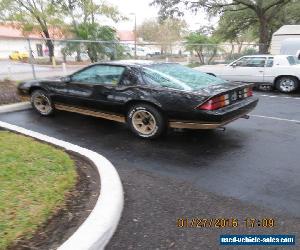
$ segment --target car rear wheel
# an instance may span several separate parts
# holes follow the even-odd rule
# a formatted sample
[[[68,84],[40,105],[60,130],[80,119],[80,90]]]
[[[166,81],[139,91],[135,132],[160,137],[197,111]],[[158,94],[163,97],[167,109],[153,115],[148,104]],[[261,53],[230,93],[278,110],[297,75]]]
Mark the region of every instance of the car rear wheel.
[[[154,107],[150,105],[146,104],[138,104],[133,106],[132,106],[129,111],[127,117],[127,122],[129,126],[134,133],[140,137],[144,138],[153,139],[158,137],[162,135],[166,128],[166,123],[164,118],[160,111]]]
[[[286,93],[290,93],[294,91],[298,88],[298,85],[299,83],[297,78],[290,76],[283,76],[285,77],[280,77],[280,78],[276,80],[276,88],[281,92]]]
[[[34,109],[39,113],[44,116],[48,116],[54,113],[54,107],[52,102],[51,99],[46,92],[47,91],[40,90],[36,90],[32,92],[31,97],[31,103]]]

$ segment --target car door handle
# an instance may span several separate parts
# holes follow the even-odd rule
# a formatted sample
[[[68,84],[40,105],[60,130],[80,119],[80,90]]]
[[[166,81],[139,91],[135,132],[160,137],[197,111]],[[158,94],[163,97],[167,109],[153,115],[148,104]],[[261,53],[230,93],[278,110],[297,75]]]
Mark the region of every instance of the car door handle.
[[[263,73],[265,71],[259,71],[259,73]]]

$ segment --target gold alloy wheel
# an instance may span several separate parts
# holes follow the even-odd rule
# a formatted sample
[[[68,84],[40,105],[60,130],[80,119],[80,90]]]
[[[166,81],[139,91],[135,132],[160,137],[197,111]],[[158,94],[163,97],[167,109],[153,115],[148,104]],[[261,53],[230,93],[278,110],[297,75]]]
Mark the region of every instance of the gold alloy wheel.
[[[49,114],[47,113],[51,112],[52,108],[49,100],[46,96],[42,95],[37,95],[39,96],[34,97],[33,103],[36,109],[42,114]]]
[[[132,122],[134,129],[140,133],[145,135],[149,135],[153,133],[155,131],[156,127],[156,121],[153,115],[149,112],[145,110],[139,110],[134,113],[132,117]]]

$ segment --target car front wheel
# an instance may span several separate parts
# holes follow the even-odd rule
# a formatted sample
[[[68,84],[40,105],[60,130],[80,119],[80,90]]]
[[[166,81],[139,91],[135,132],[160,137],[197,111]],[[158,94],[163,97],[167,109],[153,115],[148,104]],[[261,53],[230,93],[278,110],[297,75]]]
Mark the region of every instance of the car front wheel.
[[[31,103],[34,109],[39,113],[44,116],[48,116],[54,113],[54,106],[51,100],[51,99],[46,92],[47,91],[41,90],[36,90],[32,92],[31,97]]]
[[[153,139],[158,137],[163,134],[166,128],[166,123],[164,118],[161,112],[156,108],[150,105],[146,104],[138,104],[131,107],[128,113],[127,118],[127,122],[130,128],[134,133],[140,137],[144,138]]]
[[[290,93],[294,91],[298,88],[298,79],[294,78],[296,77],[288,76],[283,76],[285,77],[280,77],[280,78],[276,80],[276,88],[281,92],[286,93]]]

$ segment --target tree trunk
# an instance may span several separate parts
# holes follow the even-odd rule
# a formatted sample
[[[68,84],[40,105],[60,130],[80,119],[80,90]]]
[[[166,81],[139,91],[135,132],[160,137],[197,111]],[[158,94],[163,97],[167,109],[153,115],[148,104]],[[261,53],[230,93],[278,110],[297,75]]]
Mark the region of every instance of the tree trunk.
[[[235,44],[234,46],[233,42],[231,42],[231,49],[229,57],[231,61],[232,60],[233,52],[234,54]]]
[[[204,58],[202,52],[203,51],[196,51],[197,55],[199,59],[200,64],[203,65],[204,63]]]
[[[46,43],[47,48],[48,46],[49,54],[49,58],[50,62],[52,61],[52,57],[54,57],[54,46],[53,42],[50,38],[50,36],[48,30],[43,30],[43,32],[45,36],[46,40],[47,38]]]
[[[243,45],[243,41],[239,42],[238,43],[238,54],[240,54],[242,50]]]
[[[89,45],[88,44],[87,51],[88,55],[92,63],[94,63],[98,61],[98,57],[97,50],[93,45],[93,44]]]
[[[52,61],[52,57],[54,57],[54,45],[52,41],[53,40],[47,40],[46,43],[47,48],[48,46],[49,54],[49,60]]]
[[[76,60],[77,62],[81,62],[82,60],[81,56],[81,52],[80,48],[76,50]]]
[[[217,49],[213,49],[213,53],[212,54],[209,58],[207,64],[210,64],[216,55],[217,53]]]
[[[264,54],[268,53],[269,44],[269,36],[268,29],[269,31],[268,22],[265,16],[263,15],[261,16],[259,16],[259,52],[260,54]]]
[[[66,63],[67,61],[67,56],[65,52],[62,52],[63,58],[63,62]]]

